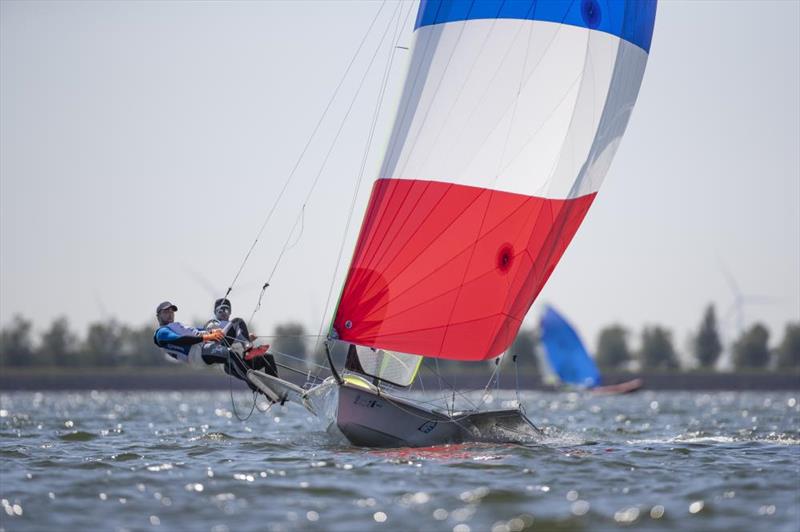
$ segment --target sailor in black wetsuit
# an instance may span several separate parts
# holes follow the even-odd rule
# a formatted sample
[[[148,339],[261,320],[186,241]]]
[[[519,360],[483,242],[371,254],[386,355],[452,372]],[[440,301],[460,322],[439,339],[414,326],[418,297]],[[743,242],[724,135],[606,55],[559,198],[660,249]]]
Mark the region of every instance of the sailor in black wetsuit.
[[[214,318],[206,323],[205,329],[221,329],[225,334],[226,343],[235,351],[242,355],[244,359],[256,369],[260,369],[270,375],[278,377],[277,366],[272,355],[267,352],[268,346],[253,347],[252,343],[257,339],[256,335],[249,332],[246,322],[241,318],[230,318],[232,307],[230,300],[226,298],[220,298],[214,302]]]

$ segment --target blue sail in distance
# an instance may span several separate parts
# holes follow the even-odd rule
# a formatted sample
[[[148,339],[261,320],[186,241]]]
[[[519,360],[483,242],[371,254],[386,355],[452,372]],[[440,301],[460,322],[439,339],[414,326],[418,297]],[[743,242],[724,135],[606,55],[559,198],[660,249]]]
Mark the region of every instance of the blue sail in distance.
[[[548,305],[541,319],[540,326],[541,341],[545,348],[548,360],[552,368],[563,383],[584,387],[594,387],[599,385],[601,380],[598,368],[588,354],[579,336],[568,322],[554,309]]]

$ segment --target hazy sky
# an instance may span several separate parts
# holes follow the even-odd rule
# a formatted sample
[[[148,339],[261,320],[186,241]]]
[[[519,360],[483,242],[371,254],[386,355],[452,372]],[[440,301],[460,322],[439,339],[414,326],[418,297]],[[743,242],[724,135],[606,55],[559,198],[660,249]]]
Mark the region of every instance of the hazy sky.
[[[381,2],[0,2],[0,324],[20,312],[42,328],[62,314],[81,332],[88,322],[114,318],[134,325],[152,320],[156,303],[168,298],[179,305],[179,320],[203,319],[231,281]],[[526,320],[533,324],[546,300],[564,311],[593,347],[600,327],[618,321],[638,332],[647,323],[671,327],[681,350],[709,302],[716,304],[728,337],[736,332],[734,295],[722,271],[728,270],[744,295],[768,296],[764,302],[743,304],[745,324],[763,321],[779,341],[786,321],[800,321],[800,3],[796,1],[660,2],[649,62],[629,128],[594,206]],[[409,52],[396,48],[388,91],[362,181],[337,281],[332,278],[389,49],[380,52],[306,207],[294,244],[279,264],[254,327],[267,334],[276,323],[299,319],[316,333],[332,288],[329,316],[391,125],[392,103],[397,100]],[[384,29],[413,6],[386,3],[360,56],[253,253],[233,293],[234,313],[250,317],[262,282],[267,280]],[[415,5],[398,45],[409,46]]]

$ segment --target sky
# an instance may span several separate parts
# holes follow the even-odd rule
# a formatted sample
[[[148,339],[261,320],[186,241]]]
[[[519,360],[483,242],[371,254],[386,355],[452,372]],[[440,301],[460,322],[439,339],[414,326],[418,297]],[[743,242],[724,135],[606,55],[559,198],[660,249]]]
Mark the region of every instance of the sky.
[[[252,324],[258,333],[269,334],[276,324],[297,320],[316,334],[330,317],[387,139],[408,56],[416,5],[365,1],[237,2],[22,2],[0,1],[0,325],[21,313],[41,330],[62,315],[81,333],[92,322],[114,319],[134,326],[153,322],[156,304],[168,298],[179,306],[178,319],[196,323],[210,317],[213,299],[225,293],[264,222],[268,220],[232,291],[234,313],[251,318],[263,282],[271,281]],[[632,329],[634,344],[642,327],[657,324],[671,329],[677,349],[685,351],[708,303],[715,304],[726,342],[737,336],[740,324],[765,323],[777,343],[787,322],[800,320],[800,1],[663,1],[659,4],[650,56],[636,107],[605,182],[582,226],[525,321],[535,325],[545,301],[561,309],[593,348],[599,330],[617,322]],[[372,143],[366,148],[384,69],[391,56],[391,68]],[[325,108],[366,32],[365,44],[326,114]],[[377,46],[385,28],[400,35],[397,47]],[[365,68],[377,49],[372,69]]]

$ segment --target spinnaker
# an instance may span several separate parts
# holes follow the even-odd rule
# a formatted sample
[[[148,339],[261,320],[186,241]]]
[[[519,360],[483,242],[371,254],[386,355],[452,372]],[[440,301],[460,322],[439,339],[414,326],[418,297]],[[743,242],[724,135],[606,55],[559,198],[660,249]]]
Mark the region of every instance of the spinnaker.
[[[508,1],[423,0],[419,6],[410,65],[383,163],[374,184],[329,336],[350,346],[344,377],[337,373],[328,351],[330,365],[339,386],[337,425],[353,444],[375,446],[425,445],[464,441],[526,441],[539,433],[520,407],[500,410],[437,410],[396,397],[385,382],[406,386],[416,374],[418,357],[476,361],[498,357],[511,345],[526,314],[573,237],[595,197],[621,139],[637,97],[648,56],[656,10],[656,0],[572,0]]]
[[[503,354],[515,337],[524,318],[573,237],[595,197],[621,139],[637,97],[648,56],[656,10],[656,0],[604,0],[493,1],[423,0],[419,9],[409,70],[384,160],[372,192],[333,323],[332,336],[357,345],[425,356],[461,360],[484,360]]]

